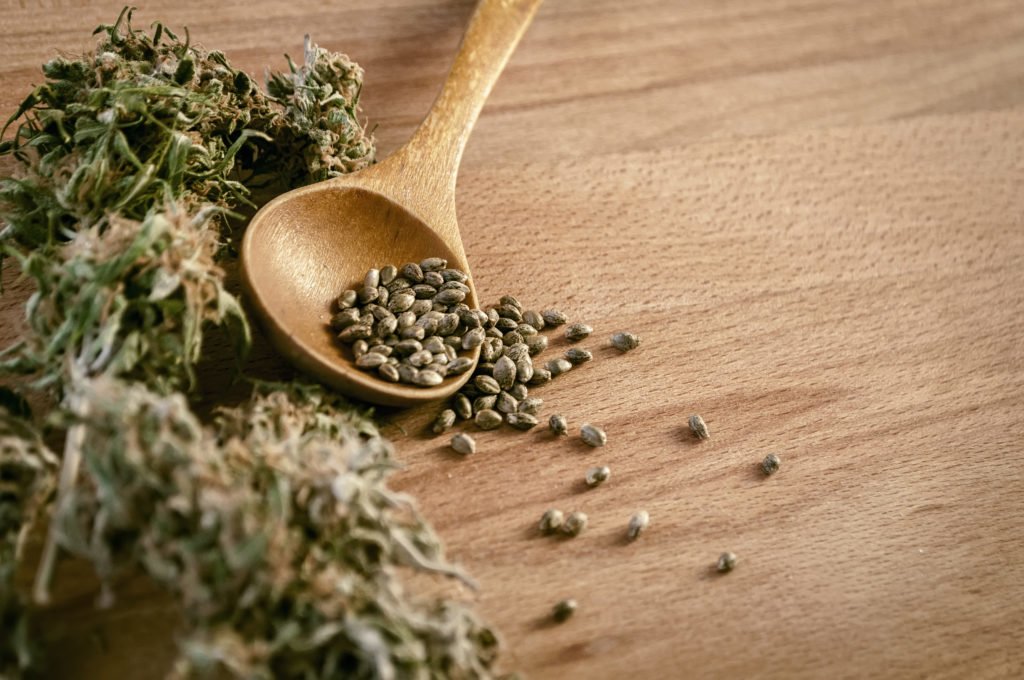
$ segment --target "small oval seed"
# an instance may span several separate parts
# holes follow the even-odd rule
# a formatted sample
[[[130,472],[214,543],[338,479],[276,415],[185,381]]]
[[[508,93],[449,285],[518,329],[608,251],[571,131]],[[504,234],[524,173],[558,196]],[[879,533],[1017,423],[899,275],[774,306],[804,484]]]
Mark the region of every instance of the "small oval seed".
[[[452,403],[454,411],[459,418],[464,419],[468,419],[472,417],[473,413],[472,405],[468,398],[462,394],[456,394]],[[449,373],[451,369],[449,363]]]
[[[538,330],[543,330],[545,326],[545,322],[541,314],[533,310],[528,310],[523,313],[523,322]]]
[[[505,418],[506,422],[515,429],[526,431],[536,426],[539,422],[535,416],[527,413],[508,413]]]
[[[575,366],[592,360],[593,354],[588,350],[580,348],[570,348],[565,353],[565,358]]]
[[[577,536],[585,530],[589,519],[585,513],[578,511],[574,511],[569,514],[562,525],[561,530],[563,534],[573,537]]]
[[[483,430],[492,430],[500,427],[503,421],[502,417],[498,412],[489,409],[485,409],[476,414],[475,421],[476,425]]]
[[[464,433],[459,433],[452,437],[450,445],[457,453],[464,455],[469,455],[475,453],[476,449],[475,440],[469,435]]]
[[[380,270],[371,268],[367,272],[364,278],[363,285],[367,288],[378,288],[380,284]]]
[[[590,446],[595,447],[601,447],[605,445],[607,441],[606,433],[600,428],[587,423],[582,425],[580,432],[581,439]]]
[[[554,326],[565,324],[569,318],[559,310],[551,309],[541,311],[541,316],[546,324]]]
[[[385,380],[391,382],[398,382],[400,378],[399,369],[394,365],[389,363],[385,363],[378,368],[378,374]]]
[[[419,371],[413,382],[418,385],[423,386],[434,386],[443,382],[443,376],[436,370],[423,369]]]
[[[638,336],[630,332],[616,332],[611,337],[611,343],[613,347],[622,352],[630,351],[638,347],[640,343]]]
[[[718,559],[716,566],[718,572],[725,573],[731,571],[736,567],[738,560],[737,556],[731,552],[723,552]]]
[[[698,439],[706,440],[710,438],[709,430],[703,418],[699,415],[693,415],[689,417],[688,424],[691,431]]]
[[[436,434],[442,433],[450,428],[454,425],[456,417],[455,411],[451,409],[445,409],[439,413],[432,426],[432,431]]]
[[[376,368],[386,363],[387,357],[382,354],[374,352],[367,352],[356,359],[355,363],[359,368],[370,369]]]
[[[596,466],[588,469],[585,475],[585,483],[590,487],[596,487],[609,479],[611,474],[609,466]]]
[[[781,461],[778,455],[774,454],[768,454],[761,463],[761,468],[765,475],[772,475],[778,471],[780,467]]]
[[[632,516],[628,524],[627,531],[627,535],[630,540],[635,540],[649,525],[649,515],[647,511],[639,511]]]
[[[565,336],[570,342],[576,342],[589,336],[593,331],[592,327],[583,323],[575,323],[566,327]]]
[[[400,271],[402,277],[409,281],[411,283],[420,283],[423,279],[423,272],[420,266],[415,263],[408,263],[403,265]]]
[[[476,328],[469,331],[463,336],[462,343],[463,349],[469,350],[479,346],[483,343],[485,336],[482,328]]]
[[[502,389],[508,389],[515,383],[517,371],[517,366],[508,356],[502,356],[494,363],[493,374],[493,378]]]
[[[546,364],[547,371],[549,371],[552,378],[556,377],[571,370],[573,366],[568,360],[560,358],[551,360]]]
[[[422,272],[434,272],[444,270],[447,266],[447,260],[439,257],[430,257],[421,261],[419,265]]]
[[[474,365],[474,361],[467,357],[459,357],[449,362],[448,367],[448,373],[452,375],[462,374],[468,370]]]
[[[568,424],[566,419],[564,416],[557,414],[553,414],[549,419],[549,429],[556,435],[566,435],[568,432]]]
[[[398,268],[390,264],[380,268],[380,284],[386,286],[394,281],[398,273]]]
[[[475,386],[483,393],[497,395],[501,390],[499,383],[492,377],[484,375],[479,375],[474,380]]]
[[[539,530],[545,534],[551,534],[559,530],[564,522],[564,515],[560,510],[554,509],[550,509],[545,511],[539,523]]]

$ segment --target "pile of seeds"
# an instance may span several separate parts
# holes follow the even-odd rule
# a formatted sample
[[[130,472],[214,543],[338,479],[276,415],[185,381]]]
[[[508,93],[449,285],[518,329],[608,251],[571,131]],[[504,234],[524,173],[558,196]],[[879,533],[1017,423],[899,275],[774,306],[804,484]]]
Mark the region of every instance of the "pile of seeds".
[[[431,257],[418,263],[406,263],[400,268],[390,265],[368,271],[360,288],[346,290],[337,298],[330,326],[340,342],[351,346],[356,366],[375,373],[383,380],[427,387],[438,385],[447,377],[464,373],[473,366],[473,359],[467,354],[484,343],[487,324],[493,325],[489,316],[480,310],[471,309],[464,301],[470,292],[467,275],[458,269],[448,268],[445,258]]]

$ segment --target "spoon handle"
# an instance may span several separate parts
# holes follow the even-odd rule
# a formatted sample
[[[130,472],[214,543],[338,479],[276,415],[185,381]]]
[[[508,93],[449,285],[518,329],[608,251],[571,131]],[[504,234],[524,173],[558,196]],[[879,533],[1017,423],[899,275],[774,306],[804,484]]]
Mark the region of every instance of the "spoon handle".
[[[424,120],[408,144],[381,165],[398,165],[404,178],[406,199],[424,208],[420,216],[430,225],[454,224],[454,196],[457,173],[463,150],[479,114],[493,86],[532,19],[542,0],[480,0],[467,29],[444,86]],[[414,185],[407,184],[412,177],[416,178]]]

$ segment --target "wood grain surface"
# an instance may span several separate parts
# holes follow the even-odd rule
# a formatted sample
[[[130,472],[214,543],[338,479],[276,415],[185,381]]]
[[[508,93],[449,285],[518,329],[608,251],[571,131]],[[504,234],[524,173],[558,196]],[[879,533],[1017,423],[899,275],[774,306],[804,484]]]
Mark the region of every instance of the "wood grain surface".
[[[459,221],[482,300],[513,292],[531,307],[557,306],[594,326],[595,360],[535,391],[550,412],[604,426],[610,443],[598,451],[539,432],[476,432],[479,452],[462,460],[422,431],[436,408],[380,412],[407,468],[398,478],[446,539],[450,554],[480,580],[479,610],[505,634],[505,666],[535,678],[827,677],[1008,678],[1024,675],[1024,417],[1024,14],[1018,1],[780,0],[548,0],[500,81],[467,149],[458,195]],[[473,3],[394,0],[338,3],[198,2],[144,4],[138,19],[188,23],[194,37],[255,72],[300,48],[302,33],[349,53],[367,68],[365,103],[385,153],[405,141],[439,86]],[[114,610],[93,612],[94,586],[76,565],[64,564],[52,623],[52,678],[159,678],[170,656],[176,613],[142,578],[128,581]],[[117,2],[9,4],[1,19],[0,110],[10,112],[55,48],[83,49],[93,26],[116,16]],[[537,536],[535,523],[547,507],[587,511],[592,525],[582,536],[565,542]],[[11,335],[25,295],[14,287],[0,302],[0,335]],[[651,529],[633,544],[622,540],[629,515],[641,507],[651,512]],[[544,619],[555,601],[570,595],[581,603],[576,617],[558,627]],[[626,356],[607,348],[607,337],[618,329],[635,330],[644,344]],[[580,481],[588,465],[609,464],[613,479],[590,491]],[[704,414],[713,439],[698,443],[684,430],[690,413]],[[717,576],[712,564],[723,549],[740,555],[736,572]],[[780,454],[783,469],[766,480],[755,466],[768,451]],[[263,346],[252,359],[255,371],[280,372],[279,361]]]

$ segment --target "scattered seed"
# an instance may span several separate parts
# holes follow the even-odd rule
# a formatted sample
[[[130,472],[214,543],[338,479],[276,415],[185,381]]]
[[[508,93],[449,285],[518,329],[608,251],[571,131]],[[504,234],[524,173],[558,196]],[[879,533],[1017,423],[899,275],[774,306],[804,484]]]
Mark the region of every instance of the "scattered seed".
[[[580,323],[575,323],[566,327],[565,336],[570,342],[576,342],[589,336],[593,331],[592,327],[586,324]]]
[[[703,440],[710,439],[710,434],[707,425],[704,420],[700,415],[691,415],[688,420],[689,428],[696,437]]]
[[[539,422],[535,416],[527,413],[522,413],[514,412],[506,415],[505,420],[511,426],[516,429],[525,431],[535,427]]]
[[[554,606],[552,614],[554,620],[558,623],[563,623],[573,616],[578,607],[576,600],[569,598],[559,602]]]
[[[552,378],[551,372],[545,368],[535,368],[533,377],[526,383],[531,386],[536,386],[543,385],[550,382]]]
[[[522,316],[525,323],[537,330],[543,330],[546,324],[541,314],[533,310],[529,310],[524,312]]]
[[[585,530],[589,519],[585,513],[578,511],[574,511],[569,514],[562,525],[561,530],[563,534],[573,537],[577,536]]]
[[[545,534],[551,534],[559,530],[563,524],[564,520],[564,515],[560,510],[554,509],[549,509],[543,514],[539,524],[540,531]]]
[[[535,356],[547,349],[549,342],[548,337],[540,334],[525,339],[525,343],[527,347],[530,357]]]
[[[547,370],[552,378],[556,377],[571,370],[573,366],[568,360],[560,358],[558,359],[552,359],[545,365]]]
[[[778,455],[773,453],[766,456],[761,463],[761,468],[765,475],[773,475],[779,470],[781,461]]]
[[[555,326],[565,324],[568,319],[566,315],[560,311],[553,309],[548,309],[541,312],[542,320],[548,325]]]
[[[519,409],[519,402],[507,392],[503,391],[497,396],[495,409],[501,413],[506,414],[511,414],[517,412]]]
[[[581,439],[590,446],[595,447],[601,447],[605,445],[607,441],[606,433],[600,428],[587,423],[582,425],[580,432]]]
[[[536,416],[540,409],[543,403],[543,399],[536,397],[526,397],[528,398],[521,399],[518,406],[518,410],[520,413],[524,413]]]
[[[462,419],[468,419],[472,417],[473,413],[472,405],[469,399],[463,394],[457,394],[453,399],[453,409],[457,416]],[[451,369],[451,364],[449,364],[449,372]]]
[[[592,360],[593,354],[588,350],[580,348],[571,348],[566,351],[564,356],[571,364],[575,366]]]
[[[469,455],[475,453],[476,449],[476,445],[474,439],[466,433],[459,433],[452,437],[451,442],[451,447],[458,453],[465,455]]]
[[[557,414],[553,414],[549,419],[549,429],[556,435],[566,435],[568,431],[568,424],[566,419],[564,416]]]
[[[454,425],[456,417],[456,412],[451,409],[445,409],[439,413],[433,425],[432,430],[435,434],[440,434],[452,427]]]
[[[649,513],[643,510],[634,514],[629,521],[627,529],[627,535],[630,540],[635,540],[642,532],[646,530],[650,522]]]
[[[609,466],[596,466],[588,469],[585,476],[585,482],[590,487],[594,487],[598,486],[609,479],[611,472]]]
[[[718,559],[716,567],[718,572],[725,573],[731,571],[736,567],[738,559],[734,553],[730,552],[723,552]]]
[[[503,421],[502,415],[492,409],[485,409],[477,412],[475,419],[475,423],[481,430],[491,430],[500,427]]]
[[[616,332],[611,337],[611,345],[623,353],[637,348],[640,344],[640,340],[638,336],[630,332]]]

